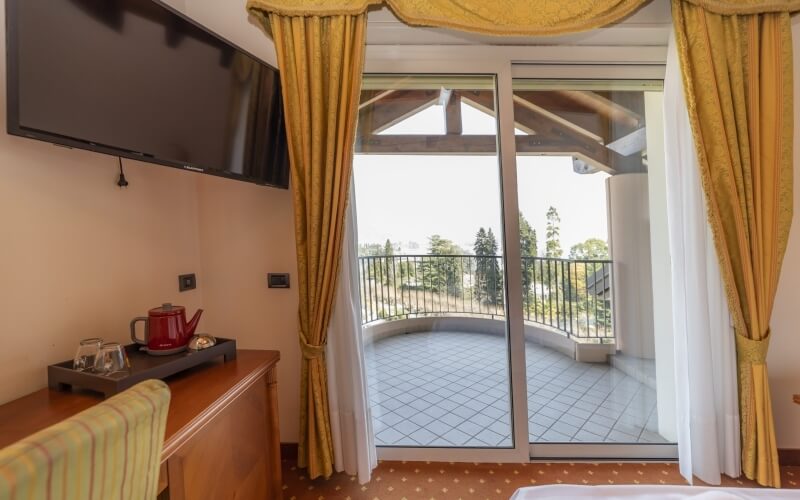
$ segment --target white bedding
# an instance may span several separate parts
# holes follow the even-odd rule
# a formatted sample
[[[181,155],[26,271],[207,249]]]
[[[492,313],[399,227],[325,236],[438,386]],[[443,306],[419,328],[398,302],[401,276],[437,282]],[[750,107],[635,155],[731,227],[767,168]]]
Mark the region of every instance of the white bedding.
[[[522,488],[516,491],[510,500],[558,500],[588,498],[614,500],[681,500],[685,499],[702,500],[740,500],[763,499],[800,499],[800,490],[780,490],[764,488],[722,488],[679,486],[637,485],[620,485],[586,486],[561,484]]]

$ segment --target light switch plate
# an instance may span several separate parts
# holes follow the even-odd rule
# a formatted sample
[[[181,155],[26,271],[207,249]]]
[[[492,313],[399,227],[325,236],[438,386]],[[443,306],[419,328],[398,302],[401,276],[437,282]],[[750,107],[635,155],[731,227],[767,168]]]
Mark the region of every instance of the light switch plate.
[[[196,279],[196,275],[193,273],[189,274],[179,275],[179,291],[181,292],[196,289],[197,284]]]
[[[290,288],[290,277],[289,273],[268,273],[268,288]]]

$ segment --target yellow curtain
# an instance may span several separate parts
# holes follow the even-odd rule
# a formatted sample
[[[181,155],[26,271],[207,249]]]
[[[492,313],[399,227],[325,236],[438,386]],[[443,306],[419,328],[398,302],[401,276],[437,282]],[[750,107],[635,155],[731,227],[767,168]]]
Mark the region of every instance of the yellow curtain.
[[[327,392],[325,345],[338,273],[344,228],[344,218],[350,180],[357,111],[365,46],[366,14],[322,17],[285,16],[260,10],[257,2],[250,1],[249,7],[271,32],[275,43],[281,75],[291,167],[291,185],[294,203],[298,265],[300,342],[302,351],[300,436],[298,462],[301,467],[308,467],[310,478],[331,476],[333,455]]]
[[[365,13],[370,5],[388,5],[399,18],[410,25],[444,27],[491,35],[518,36],[553,35],[594,29],[620,20],[650,0],[454,0],[250,0],[250,5],[258,5],[260,9],[288,16],[315,16],[356,15]]]
[[[680,0],[684,3],[691,4],[704,9],[709,12],[718,14],[729,15],[760,14],[774,12],[787,12],[791,13],[800,11],[800,0]]]
[[[759,14],[727,15],[707,10],[702,4],[713,4],[710,8],[732,13],[722,0],[673,0],[672,7],[689,113],[696,144],[708,210],[736,332],[742,440],[742,464],[745,475],[763,485],[780,487],[780,477],[767,374],[766,357],[770,333],[769,322],[792,217],[792,148],[793,132],[791,27],[789,13],[782,11]],[[737,2],[733,7],[744,10],[757,2]],[[785,6],[792,2],[771,2]]]

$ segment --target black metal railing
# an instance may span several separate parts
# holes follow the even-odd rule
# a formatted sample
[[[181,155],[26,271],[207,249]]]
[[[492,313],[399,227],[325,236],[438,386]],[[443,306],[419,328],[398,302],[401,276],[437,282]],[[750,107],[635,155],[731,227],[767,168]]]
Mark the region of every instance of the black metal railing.
[[[359,272],[363,323],[367,324],[381,320],[392,320],[431,316],[505,317],[505,292],[502,256],[464,255],[394,255],[359,257]],[[579,260],[539,257],[522,257],[523,305],[525,321],[552,327],[575,339],[613,339],[612,314],[612,262],[608,260]]]

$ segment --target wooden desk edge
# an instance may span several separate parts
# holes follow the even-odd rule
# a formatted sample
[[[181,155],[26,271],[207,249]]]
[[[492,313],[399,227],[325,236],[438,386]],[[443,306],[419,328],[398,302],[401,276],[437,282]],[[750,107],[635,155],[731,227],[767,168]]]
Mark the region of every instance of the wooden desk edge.
[[[166,439],[162,450],[161,463],[165,463],[178,449],[200,431],[203,427],[232,403],[242,393],[260,378],[272,370],[275,370],[280,357],[279,353],[274,359],[263,361],[257,368],[253,370],[202,412],[177,431],[173,435]]]
[[[90,408],[103,399],[94,394],[61,392],[48,388],[44,388],[0,406],[0,449]],[[267,387],[273,386],[276,379],[277,364],[280,359],[280,352],[273,350],[246,350],[238,349],[238,355],[253,359],[252,353],[258,356],[241,376],[216,394],[214,399],[188,416],[186,420],[181,419],[179,428],[170,431],[168,426],[161,457],[162,464],[194,435],[229,406],[244,392],[253,386],[262,377],[266,377]],[[43,418],[31,418],[30,412],[41,412],[45,414]],[[274,391],[268,391],[267,398],[278,399]],[[212,370],[226,365],[224,363],[208,366]],[[24,424],[17,426],[19,420],[25,420]],[[4,428],[4,423],[12,424],[9,428]],[[171,402],[170,416],[173,410]]]

